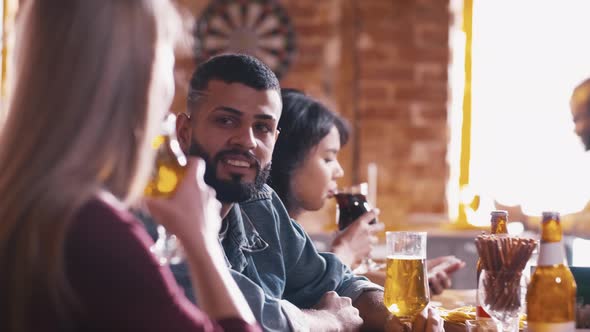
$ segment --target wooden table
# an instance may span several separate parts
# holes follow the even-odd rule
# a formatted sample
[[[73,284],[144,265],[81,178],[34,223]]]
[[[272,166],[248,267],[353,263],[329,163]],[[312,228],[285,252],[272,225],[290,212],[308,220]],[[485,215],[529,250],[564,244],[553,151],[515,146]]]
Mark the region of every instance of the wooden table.
[[[475,306],[476,300],[476,290],[474,289],[463,290],[455,289],[447,289],[441,294],[432,296],[431,301],[432,306],[442,307],[448,309],[459,308],[457,307],[472,305],[470,306]]]
[[[443,290],[442,294],[432,296],[431,301],[431,305],[437,307],[441,307],[447,309],[452,309],[464,306],[475,306],[476,293],[475,289],[462,290],[456,289],[448,289],[444,291]],[[445,332],[465,332],[466,328],[464,325],[456,324],[448,322],[445,322]]]
[[[435,307],[441,307],[445,309],[453,309],[465,306],[475,306],[476,300],[476,289],[446,289],[441,295],[432,295],[430,304]],[[374,282],[383,286],[385,282],[385,271],[373,271],[365,274],[365,276]],[[445,332],[466,332],[466,329],[464,325],[451,323],[445,321]],[[576,332],[590,332],[590,329],[577,329]]]

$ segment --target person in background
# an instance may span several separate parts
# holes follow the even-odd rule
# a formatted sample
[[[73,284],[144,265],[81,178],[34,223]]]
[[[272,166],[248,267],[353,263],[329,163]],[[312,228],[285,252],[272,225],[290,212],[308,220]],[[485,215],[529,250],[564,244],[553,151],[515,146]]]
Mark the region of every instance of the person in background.
[[[590,151],[590,78],[583,81],[576,86],[573,91],[570,100],[570,109],[576,135],[581,139],[585,151]],[[568,214],[561,215],[561,225],[564,233],[586,238],[590,238],[590,201],[581,211]],[[521,205],[508,206],[496,201],[495,208],[508,211],[511,220],[524,222],[526,229],[540,230],[541,216],[537,216],[527,215],[523,210]]]
[[[128,207],[140,199],[153,166],[154,152],[150,145],[171,102],[174,91],[173,76],[174,46],[179,26],[177,13],[168,0],[66,0],[60,1],[31,0],[23,2],[19,17],[14,90],[5,122],[0,133],[0,265],[0,331],[230,331],[260,331],[251,311],[228,271],[216,236],[221,224],[215,193],[203,181],[204,161],[191,157],[186,177],[172,198],[147,200],[149,208],[169,230],[177,234],[184,246],[196,290],[202,300],[200,310],[187,300],[167,267],[161,267],[148,249],[153,243],[143,227],[128,211]]]
[[[290,218],[278,196],[266,183],[271,166],[271,157],[279,131],[277,127],[282,107],[279,82],[273,72],[259,60],[251,56],[239,54],[226,54],[211,58],[196,69],[190,83],[186,114],[179,114],[177,121],[177,136],[183,150],[193,155],[200,155],[208,162],[204,180],[215,189],[222,204],[223,224],[220,237],[231,272],[263,328],[268,331],[312,330],[316,331],[352,331],[361,328],[367,330],[384,330],[387,322],[390,331],[402,331],[404,326],[384,308],[382,288],[354,274],[332,254],[320,255],[302,228]],[[443,331],[441,319],[432,309],[427,309],[416,320],[414,331]]]
[[[305,211],[316,211],[322,208],[328,199],[332,199],[337,189],[336,180],[345,174],[338,160],[338,152],[347,142],[349,135],[349,128],[345,120],[314,99],[295,89],[282,89],[283,110],[279,123],[281,132],[277,140],[273,154],[273,166],[270,173],[269,183],[280,197],[292,219],[297,220]],[[378,209],[366,213],[350,226],[337,234],[331,245],[331,251],[349,266],[354,267],[370,254],[374,233],[383,229],[383,224],[379,223],[371,225],[371,221],[378,217]],[[429,273],[429,282],[432,294],[439,294],[451,285],[450,275],[466,264],[453,256],[444,256],[427,261]],[[382,284],[384,280],[384,272],[366,273],[373,280]]]

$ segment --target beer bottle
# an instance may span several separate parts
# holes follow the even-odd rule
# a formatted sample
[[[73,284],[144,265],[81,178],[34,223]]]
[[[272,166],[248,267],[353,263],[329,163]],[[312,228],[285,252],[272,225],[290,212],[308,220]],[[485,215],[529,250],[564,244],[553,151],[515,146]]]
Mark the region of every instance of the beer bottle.
[[[527,293],[527,309],[528,331],[533,332],[542,332],[546,331],[557,332],[575,331],[575,313],[576,291],[577,287],[571,271],[565,263],[565,257],[559,213],[555,212],[543,212],[542,219],[542,232],[540,249],[537,266],[531,278]]]
[[[491,211],[491,221],[490,219],[491,227],[491,234],[508,234],[507,225],[508,212],[501,210]],[[479,304],[479,299],[477,299],[476,316],[477,319],[486,318],[491,318]],[[481,259],[478,259],[477,264],[477,285],[479,282],[480,275],[482,270]]]

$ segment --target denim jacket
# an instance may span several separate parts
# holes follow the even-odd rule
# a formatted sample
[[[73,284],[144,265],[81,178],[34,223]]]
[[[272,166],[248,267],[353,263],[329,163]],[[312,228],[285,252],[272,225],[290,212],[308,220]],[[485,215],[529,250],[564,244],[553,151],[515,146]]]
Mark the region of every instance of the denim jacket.
[[[224,220],[227,228],[219,235],[231,273],[247,300],[257,320],[265,331],[309,330],[309,326],[304,325],[300,309],[307,309],[315,305],[326,292],[335,291],[341,296],[350,297],[353,301],[365,290],[382,290],[382,287],[372,283],[363,277],[353,275],[349,268],[331,253],[318,253],[309,237],[295,221],[291,219],[276,193],[266,185],[261,191],[248,201],[234,204]],[[171,267],[179,284],[184,287],[188,296],[192,297],[191,282],[185,265]]]

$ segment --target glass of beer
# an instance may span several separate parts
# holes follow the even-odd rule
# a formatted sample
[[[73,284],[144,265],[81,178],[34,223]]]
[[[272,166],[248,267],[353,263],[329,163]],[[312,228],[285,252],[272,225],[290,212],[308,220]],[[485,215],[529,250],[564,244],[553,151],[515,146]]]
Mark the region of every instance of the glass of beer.
[[[335,195],[338,207],[337,212],[337,219],[338,229],[341,231],[345,229],[358,219],[361,216],[372,209],[371,204],[367,201],[368,183],[361,183],[359,184],[344,188],[338,191]],[[368,257],[367,256],[353,272],[361,274],[371,271],[378,270],[382,268],[381,266]],[[374,219],[369,223],[374,225],[378,221]]]
[[[412,322],[417,315],[428,305],[430,299],[427,273],[425,264],[426,260],[426,248],[427,232],[386,232],[387,266],[385,284],[384,302],[389,311],[404,322]]]
[[[144,191],[144,195],[148,197],[156,197],[163,198],[170,197],[175,191],[180,182],[184,176],[187,163],[187,159],[181,149],[177,139],[175,130],[176,116],[171,113],[166,116],[161,126],[160,133],[152,140],[152,147],[156,152],[155,163],[148,183]],[[149,248],[156,257],[161,265],[172,264],[179,264],[183,259],[183,255],[180,244],[175,235],[169,233],[163,225],[158,225],[157,229],[158,237],[156,242]]]

